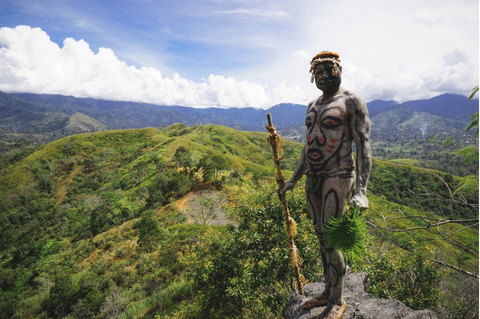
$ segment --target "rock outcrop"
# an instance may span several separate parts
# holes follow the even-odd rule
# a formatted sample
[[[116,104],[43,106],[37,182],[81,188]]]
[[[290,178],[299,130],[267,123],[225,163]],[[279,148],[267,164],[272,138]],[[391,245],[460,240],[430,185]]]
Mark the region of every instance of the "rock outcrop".
[[[397,300],[391,299],[377,299],[365,291],[369,284],[369,275],[364,272],[360,273],[352,273],[346,276],[344,287],[344,298],[348,306],[344,314],[343,319],[395,319],[399,318],[404,319],[436,319],[434,313],[428,310],[413,310]],[[324,288],[324,283],[314,283],[304,286],[305,296],[301,296],[298,292],[294,293],[287,304],[282,313],[284,319],[311,319],[315,318],[323,311],[324,307],[318,307],[305,310],[302,307],[303,303],[312,297],[319,296]]]

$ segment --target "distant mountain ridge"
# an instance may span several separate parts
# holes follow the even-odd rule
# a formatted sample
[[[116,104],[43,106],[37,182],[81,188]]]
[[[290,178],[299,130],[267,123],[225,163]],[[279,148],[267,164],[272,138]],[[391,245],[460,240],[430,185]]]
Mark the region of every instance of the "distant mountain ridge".
[[[478,107],[479,103],[478,99],[474,100],[470,100],[462,95],[452,94],[447,93],[428,99],[409,101],[400,104],[391,103],[393,104],[384,103],[382,107],[371,108],[371,104],[378,101],[373,101],[368,104],[371,117],[373,117],[382,112],[398,109],[405,109],[429,114],[454,120],[463,121],[469,121],[470,117],[476,112],[478,112]],[[379,101],[382,102],[396,102],[394,101]]]
[[[275,124],[279,128],[297,125],[304,122],[305,109],[304,105],[286,103],[277,105],[267,110],[251,108],[231,108],[227,109],[215,108],[202,109],[182,106],[165,106],[133,102],[124,102],[100,100],[88,98],[77,98],[70,96],[23,93],[8,94],[0,92],[0,101],[6,100],[12,103],[12,99],[15,100],[14,104],[30,102],[29,107],[36,111],[43,111],[47,109],[54,109],[58,112],[68,114],[81,113],[91,117],[113,129],[118,129],[152,127],[157,127],[161,125],[170,125],[174,123],[184,123],[188,125],[214,124],[227,126],[249,131],[263,130],[266,123],[266,113],[270,112],[275,120]]]
[[[0,132],[38,132],[57,131],[65,134],[112,129],[155,127],[177,123],[183,123],[190,125],[216,124],[247,131],[263,131],[266,123],[266,114],[271,113],[277,129],[287,131],[292,130],[301,135],[306,109],[305,105],[286,103],[275,105],[268,109],[242,108],[232,108],[228,109],[214,108],[201,109],[181,106],[163,106],[143,103],[110,101],[59,95],[20,93],[9,94],[0,92]],[[478,111],[478,100],[469,100],[464,96],[453,94],[444,94],[431,99],[403,102],[376,100],[367,103],[372,121],[377,126],[375,131],[408,130],[410,134],[413,129],[425,134],[425,126],[430,134],[452,126],[462,129],[466,127],[472,115]],[[67,120],[76,113],[77,122]],[[78,118],[82,118],[83,124],[78,123]],[[417,120],[418,126],[410,125]],[[405,123],[396,121],[400,117]]]

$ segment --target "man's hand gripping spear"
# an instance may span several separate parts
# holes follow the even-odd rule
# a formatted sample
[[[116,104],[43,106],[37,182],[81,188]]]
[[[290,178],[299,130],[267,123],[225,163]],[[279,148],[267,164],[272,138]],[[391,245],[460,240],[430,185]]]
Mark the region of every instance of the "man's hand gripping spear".
[[[280,160],[284,158],[279,156],[279,149],[280,135],[276,133],[276,130],[272,123],[271,113],[267,113],[267,118],[268,124],[266,128],[269,133],[268,141],[271,145],[277,173],[276,175],[276,179],[278,187],[278,195],[283,207],[283,213],[286,226],[289,247],[292,258],[292,264],[295,273],[298,290],[301,295],[304,295],[303,286],[305,279],[300,272],[298,264],[298,252],[294,242],[294,237],[296,234],[296,223],[290,216],[286,199],[285,193],[281,193],[281,191],[285,185],[284,177],[281,171]]]

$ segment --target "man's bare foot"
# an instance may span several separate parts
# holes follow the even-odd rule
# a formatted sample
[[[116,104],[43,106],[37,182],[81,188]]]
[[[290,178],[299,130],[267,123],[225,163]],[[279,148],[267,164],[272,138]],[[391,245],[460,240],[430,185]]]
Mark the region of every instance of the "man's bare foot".
[[[347,305],[343,298],[340,305],[334,304],[329,304],[324,310],[317,318],[320,319],[341,319],[343,316],[343,314],[347,308]]]
[[[328,300],[328,294],[324,292],[319,296],[308,300],[307,300],[303,306],[304,309],[309,309],[313,307],[317,307],[324,306],[328,305],[329,301]]]

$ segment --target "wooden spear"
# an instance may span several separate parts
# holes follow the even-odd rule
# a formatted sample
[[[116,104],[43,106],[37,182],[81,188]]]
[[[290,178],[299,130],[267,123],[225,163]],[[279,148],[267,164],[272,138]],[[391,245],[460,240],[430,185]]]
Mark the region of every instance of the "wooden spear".
[[[285,185],[284,177],[281,170],[280,160],[284,158],[279,156],[279,149],[280,137],[272,123],[271,113],[267,113],[267,118],[268,124],[266,128],[269,133],[268,141],[271,145],[277,174],[276,175],[276,179],[278,187],[278,195],[283,207],[283,212],[288,239],[288,243],[292,259],[292,264],[295,273],[298,290],[301,295],[304,295],[303,285],[304,277],[301,275],[298,264],[298,253],[294,241],[294,237],[296,234],[296,225],[294,220],[290,216],[285,194],[282,194],[281,191]]]

